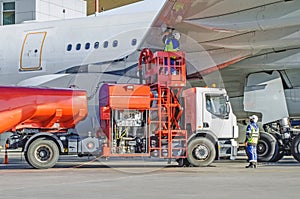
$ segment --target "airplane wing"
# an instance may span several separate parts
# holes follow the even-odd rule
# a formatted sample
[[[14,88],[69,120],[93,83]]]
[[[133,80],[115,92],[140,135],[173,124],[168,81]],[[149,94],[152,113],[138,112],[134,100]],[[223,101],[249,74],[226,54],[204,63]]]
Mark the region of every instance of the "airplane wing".
[[[181,49],[187,52],[188,70],[189,77],[193,85],[199,85],[215,83],[222,88],[224,85],[231,96],[241,96],[244,88],[245,78],[251,73],[263,71],[268,71],[279,70],[281,74],[285,76],[288,81],[289,86],[300,86],[300,80],[294,76],[299,69],[300,37],[299,29],[300,25],[299,17],[300,13],[300,1],[284,0],[254,0],[250,1],[234,0],[168,0],[153,24],[152,31],[149,32],[146,43],[149,47],[158,48],[163,48],[161,38],[163,31],[167,28],[171,28],[181,33]]]

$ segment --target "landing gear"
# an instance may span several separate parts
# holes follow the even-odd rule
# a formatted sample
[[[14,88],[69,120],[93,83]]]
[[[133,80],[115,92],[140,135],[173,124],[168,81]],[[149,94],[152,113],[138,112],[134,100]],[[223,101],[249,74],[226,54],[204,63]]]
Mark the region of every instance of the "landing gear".
[[[273,135],[275,138],[276,139],[275,150],[274,154],[270,161],[272,162],[276,162],[282,159],[285,154],[285,152],[282,142],[283,142],[281,136],[278,134],[273,134]]]
[[[266,162],[271,161],[271,160],[273,157],[273,155],[278,153],[279,147],[276,147],[276,144],[278,144],[276,138],[272,135],[268,133],[264,132],[260,132],[260,137],[257,145],[257,149],[258,161],[262,162]]]
[[[276,123],[272,123],[264,125],[265,132],[261,132],[257,147],[258,161],[269,162],[276,162],[283,158],[284,155],[292,155],[296,160],[300,162],[300,135],[298,129],[291,128],[287,118],[284,118]]]
[[[293,139],[292,144],[291,152],[294,158],[299,162],[300,162],[300,134],[299,134]]]
[[[280,148],[277,153],[276,152],[270,161],[271,162],[276,162],[282,159],[285,153],[284,154],[284,150],[280,150]]]

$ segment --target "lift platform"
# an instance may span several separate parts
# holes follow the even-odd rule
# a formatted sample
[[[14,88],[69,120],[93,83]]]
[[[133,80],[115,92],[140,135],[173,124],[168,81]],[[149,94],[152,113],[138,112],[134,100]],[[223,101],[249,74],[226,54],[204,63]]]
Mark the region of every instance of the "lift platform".
[[[157,146],[150,145],[150,151],[157,151],[160,157],[165,158],[185,158],[187,149],[187,131],[181,129],[179,121],[183,112],[183,108],[178,100],[183,88],[186,86],[186,77],[185,52],[167,52],[159,51],[154,53],[152,57],[145,64],[145,78],[146,84],[150,85],[151,90],[154,95],[152,99],[152,105],[150,109],[150,115],[154,115],[157,117],[149,117],[149,126],[152,130],[155,126],[155,135],[158,139]]]
[[[149,62],[145,64],[145,78],[146,84],[150,85],[153,84],[159,84],[162,86],[175,88],[178,87],[182,88],[186,86],[186,74],[185,53],[183,52],[170,52],[158,51],[153,54],[153,58],[149,60]]]

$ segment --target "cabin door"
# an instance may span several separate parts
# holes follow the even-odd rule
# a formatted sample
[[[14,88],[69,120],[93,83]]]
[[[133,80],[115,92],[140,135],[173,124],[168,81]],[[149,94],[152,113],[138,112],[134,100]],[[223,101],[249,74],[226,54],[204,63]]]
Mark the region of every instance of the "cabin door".
[[[20,61],[20,71],[37,70],[41,70],[42,68],[42,52],[45,39],[47,32],[33,32],[31,33],[27,33],[24,39],[21,52]]]

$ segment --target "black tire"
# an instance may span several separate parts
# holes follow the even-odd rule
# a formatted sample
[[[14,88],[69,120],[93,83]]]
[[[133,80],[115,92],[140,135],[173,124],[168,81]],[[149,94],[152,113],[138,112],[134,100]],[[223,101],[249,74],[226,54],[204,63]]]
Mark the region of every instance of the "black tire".
[[[276,162],[282,159],[284,155],[284,151],[282,150],[277,150],[279,151],[275,154],[274,155],[270,161],[271,162]]]
[[[182,158],[175,160],[178,162],[178,166],[181,167],[189,167],[190,166],[190,162],[186,159],[188,158]]]
[[[282,159],[285,154],[283,149],[280,146],[280,135],[276,134],[273,134],[273,135],[276,139],[275,150],[274,154],[270,161],[271,162],[276,162]]]
[[[291,152],[294,158],[299,162],[300,162],[300,134],[298,135],[293,139],[292,144],[292,148]]]
[[[51,140],[45,139],[37,139],[30,143],[30,144],[26,153],[25,154],[25,158],[30,165],[35,168],[40,169],[45,169],[50,168],[54,166],[58,160],[59,156],[59,150],[55,142]]]
[[[268,133],[264,132],[260,132],[260,137],[257,145],[257,149],[258,161],[263,162],[269,162],[273,158],[274,154],[277,154],[279,149],[280,148],[276,147],[277,142],[276,138],[272,135]]]
[[[30,165],[28,158],[27,152],[25,152],[24,155],[26,162],[31,166],[33,165]]]
[[[215,160],[216,156],[216,150],[214,144],[208,139],[204,137],[200,137],[193,139],[188,145],[188,155],[187,159],[190,164],[197,167],[201,167],[208,166]]]

